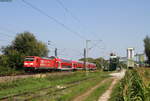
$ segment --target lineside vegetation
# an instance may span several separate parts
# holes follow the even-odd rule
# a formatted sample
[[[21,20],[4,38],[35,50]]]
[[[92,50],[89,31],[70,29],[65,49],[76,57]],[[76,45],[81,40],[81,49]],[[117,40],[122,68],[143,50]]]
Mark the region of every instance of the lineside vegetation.
[[[19,99],[21,96],[21,99],[28,100],[28,101],[32,100],[39,101],[39,99],[44,100],[42,99],[46,100],[46,98],[51,98],[51,101],[59,101],[57,100],[66,101],[70,101],[75,96],[80,94],[84,92],[89,88],[95,85],[106,78],[111,76],[108,76],[108,73],[100,72],[88,72],[88,76],[86,73],[87,72],[83,72],[79,71],[81,72],[74,72],[68,75],[69,74],[65,75],[49,76],[42,78],[29,78],[21,79],[10,82],[0,83],[0,100],[2,99],[9,100],[7,99],[13,100],[15,96],[15,98]]]
[[[0,47],[0,50],[2,54],[0,56],[0,71],[3,71],[1,72],[0,72],[0,76],[14,73],[14,74],[23,69],[22,66],[23,68],[23,63],[25,55],[26,56],[47,56],[48,54],[48,49],[46,44],[36,39],[36,38],[33,33],[28,32],[25,32],[17,34],[15,38],[11,43],[11,44],[6,46]],[[16,71],[17,70],[19,71]],[[13,72],[10,72],[11,71]]]
[[[137,68],[139,69],[128,70],[126,73],[124,78],[117,84],[116,85],[113,90],[111,97],[109,100],[110,101],[150,101],[150,80],[149,82],[150,78],[150,69],[148,72],[146,68],[142,69],[144,68]],[[146,80],[148,81],[145,81]]]

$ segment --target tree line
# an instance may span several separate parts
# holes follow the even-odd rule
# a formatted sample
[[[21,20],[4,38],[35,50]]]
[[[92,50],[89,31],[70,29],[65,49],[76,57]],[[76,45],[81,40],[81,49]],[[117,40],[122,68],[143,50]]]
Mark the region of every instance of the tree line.
[[[47,45],[41,41],[37,40],[33,33],[29,32],[24,32],[22,33],[18,33],[14,39],[11,43],[10,45],[4,46],[0,48],[1,53],[0,55],[0,70],[2,70],[1,68],[9,68],[13,69],[18,70],[22,69],[23,65],[24,57],[27,56],[34,56],[47,57],[49,51]],[[96,67],[102,68],[109,65],[108,60],[103,59],[105,58],[99,57],[101,58],[92,59],[94,58],[87,58],[88,62],[94,63],[98,66]],[[147,63],[150,64],[150,37],[148,36],[147,35],[144,39],[145,55],[146,53],[147,59]],[[81,58],[80,61],[84,61],[84,58]]]
[[[14,69],[15,70],[19,70],[23,69],[23,63],[25,56],[32,56],[47,57],[48,55],[49,50],[48,49],[47,45],[41,41],[37,40],[33,33],[29,32],[25,31],[27,32],[19,33],[18,33],[14,39],[11,43],[11,44],[6,46],[2,46],[0,49],[1,52],[0,57],[0,71],[2,72],[4,70]],[[88,62],[94,63],[98,66],[96,67],[102,68],[102,67],[107,65],[108,63],[108,61],[101,57],[96,59],[91,58],[87,58]],[[78,59],[82,61],[85,59],[81,58],[83,59]]]

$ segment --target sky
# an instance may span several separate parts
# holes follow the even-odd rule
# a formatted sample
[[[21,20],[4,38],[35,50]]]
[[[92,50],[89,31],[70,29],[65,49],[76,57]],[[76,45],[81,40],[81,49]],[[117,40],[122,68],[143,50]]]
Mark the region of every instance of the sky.
[[[0,0],[0,47],[5,46],[10,44],[17,34],[25,31],[29,31],[35,35],[37,39],[43,41],[46,45],[50,40],[50,44],[48,47],[50,51],[49,55],[54,55],[54,48],[58,48],[58,56],[64,58],[76,60],[83,57],[83,50],[86,46],[86,40],[90,40],[88,47],[90,48],[88,56],[94,58],[103,57],[108,59],[110,52],[115,52],[119,56],[126,56],[126,50],[129,46],[135,48],[135,53],[143,53],[144,49],[143,44],[143,40],[147,34],[150,36],[150,0],[24,0],[35,6],[39,9],[46,13],[49,17],[42,14],[23,2],[22,0],[10,0],[10,2],[3,2],[6,0]],[[71,30],[67,30],[51,18],[50,17],[54,18],[62,24],[66,26]],[[60,1],[63,5],[63,6],[58,2]]]

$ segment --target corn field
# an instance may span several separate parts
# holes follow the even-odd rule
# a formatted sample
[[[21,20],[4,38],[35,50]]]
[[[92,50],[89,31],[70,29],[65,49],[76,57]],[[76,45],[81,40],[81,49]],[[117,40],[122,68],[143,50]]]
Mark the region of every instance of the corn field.
[[[119,83],[114,90],[115,94],[116,93],[110,101],[150,101],[150,81],[148,85],[145,85],[145,84],[141,76],[138,71],[139,70],[134,69],[132,70],[127,70],[127,71],[124,78]]]

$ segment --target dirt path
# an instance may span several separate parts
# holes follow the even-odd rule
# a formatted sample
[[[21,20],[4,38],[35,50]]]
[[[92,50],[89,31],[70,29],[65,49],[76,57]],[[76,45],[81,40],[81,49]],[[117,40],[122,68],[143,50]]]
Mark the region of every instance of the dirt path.
[[[109,78],[107,79],[106,79],[102,81],[98,84],[95,86],[91,88],[86,92],[82,94],[71,101],[84,101],[86,97],[90,95],[94,90],[101,86],[101,85],[111,79]]]
[[[117,82],[117,78],[116,80],[115,78],[110,86],[105,92],[99,99],[98,101],[108,101],[108,100],[110,97],[110,95],[112,91],[112,89]]]
[[[112,83],[108,89],[104,92],[102,96],[101,95],[98,101],[108,101],[108,100],[110,97],[110,95],[112,91],[112,89],[117,82],[122,78],[123,78],[125,74],[125,70],[122,70],[121,72],[109,74],[113,77],[109,78],[108,78],[102,81],[98,84],[95,86],[91,88],[86,92],[82,94],[79,96],[78,96],[74,99],[71,101],[84,101],[86,98],[88,96],[96,89],[106,82],[111,79],[113,79]]]
[[[98,101],[108,101],[112,92],[112,90],[114,86],[120,79],[124,77],[125,73],[125,70],[122,70],[121,72],[109,74],[112,76],[113,76],[114,79],[112,83],[109,88],[104,92],[106,93],[103,93],[102,97],[101,95]]]

